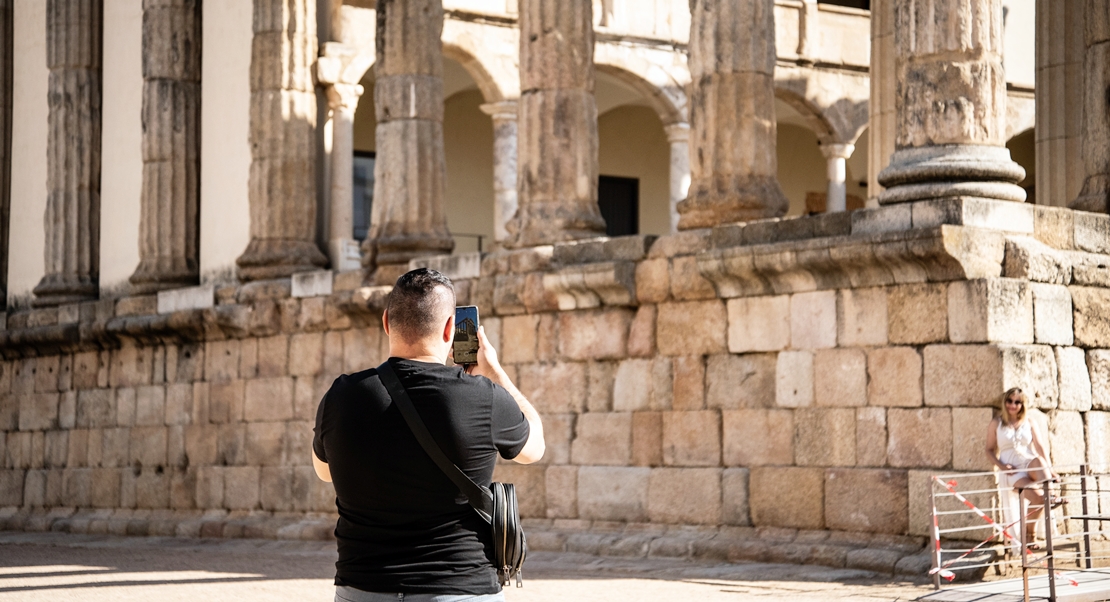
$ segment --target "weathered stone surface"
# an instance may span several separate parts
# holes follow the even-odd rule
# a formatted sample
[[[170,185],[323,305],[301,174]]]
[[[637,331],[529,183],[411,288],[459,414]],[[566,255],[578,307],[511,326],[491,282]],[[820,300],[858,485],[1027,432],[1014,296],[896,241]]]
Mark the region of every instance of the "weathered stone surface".
[[[927,406],[979,406],[992,405],[1000,394],[1003,377],[1003,359],[998,347],[978,345],[931,345],[924,348],[924,399]]]
[[[648,259],[637,263],[635,274],[637,299],[642,303],[658,303],[667,300],[670,291],[669,270],[669,261],[663,257],[656,259]]]
[[[559,314],[559,348],[560,354],[571,360],[604,359],[620,359],[626,356],[629,330],[634,314],[628,309],[610,309],[575,312],[564,312]]]
[[[652,404],[652,369],[653,361],[648,359],[629,359],[621,362],[617,370],[613,390],[613,408],[618,411],[633,411],[650,409]]]
[[[1032,343],[1034,338],[1033,296],[1029,285],[1021,280],[1001,278],[990,278],[952,282],[948,288],[948,328],[949,340],[955,343],[985,342]]]
[[[108,389],[86,389],[78,391],[75,422],[77,427],[97,428],[115,425],[115,405],[112,398],[112,391]]]
[[[769,408],[775,406],[776,377],[777,355],[772,353],[738,355],[722,354],[708,356],[706,374],[706,402],[708,407],[725,409],[744,408]]]
[[[819,468],[787,467],[752,467],[749,490],[752,522],[756,527],[783,527],[801,529],[824,529],[824,470]]]
[[[587,367],[587,411],[596,412],[607,412],[613,410],[613,399],[618,362],[588,362]]]
[[[652,470],[649,478],[648,493],[648,517],[653,522],[675,524],[689,524],[716,525],[721,522],[722,504],[721,470],[717,468],[660,468]]]
[[[951,410],[947,408],[909,409],[892,408],[887,412],[888,440],[888,460],[892,467],[927,467],[938,468],[948,466],[951,461],[952,437],[952,417]]]
[[[600,413],[588,412],[578,416],[575,430],[576,436],[571,445],[571,463],[582,465],[627,465],[631,462],[632,440],[632,414],[627,412],[618,412]]]
[[[243,410],[243,419],[249,421],[265,421],[288,420],[293,418],[293,379],[288,377],[280,378],[262,378],[246,381]]]
[[[143,386],[136,389],[136,407],[134,424],[138,426],[162,426],[165,421],[165,388],[161,386]]]
[[[1110,412],[1093,411],[1086,414],[1086,453],[1092,472],[1097,473],[1105,473],[1110,465]]]
[[[699,410],[705,408],[706,386],[706,360],[701,356],[680,356],[673,359],[672,408],[676,410]]]
[[[813,292],[793,294],[790,298],[790,327],[791,347],[795,349],[818,349],[835,347],[837,336],[836,291],[817,291]]]
[[[721,519],[725,525],[747,526],[751,525],[749,502],[749,486],[750,472],[748,468],[727,468],[722,471],[721,478],[721,490],[722,496]]]
[[[58,410],[60,398],[59,393],[41,393],[35,394],[20,396],[18,420],[19,430],[26,431],[36,431],[57,428],[58,424]]]
[[[500,359],[506,363],[519,363],[536,361],[536,339],[539,320],[539,316],[524,314],[526,315],[508,316],[504,317],[502,323],[502,335],[506,343],[499,350]]]
[[[1091,409],[1092,403],[1092,384],[1086,361],[1086,356],[1083,350],[1075,347],[1055,347],[1055,357],[1059,381],[1059,398],[1058,405],[1059,409],[1085,412]]]
[[[883,288],[848,289],[837,290],[837,341],[840,346],[869,346],[886,345],[888,341],[887,293]]]
[[[823,349],[814,352],[814,372],[815,406],[840,406],[857,407],[867,405],[867,356],[862,349]],[[912,386],[912,383],[903,383],[902,387]]]
[[[789,465],[794,463],[794,412],[790,410],[761,409],[722,410],[722,458],[725,466]]]
[[[785,349],[790,346],[790,296],[782,295],[767,297],[754,297],[731,299],[727,302],[728,324],[728,350],[733,353],[741,353],[753,351],[777,351]]]
[[[1037,344],[1072,345],[1074,340],[1073,325],[1072,296],[1066,286],[1032,282],[1027,285],[1032,289],[1033,303],[1034,340]]]
[[[1087,365],[1092,387],[1092,408],[1098,410],[1110,410],[1110,350],[1090,350],[1086,352]]]
[[[656,336],[659,353],[670,356],[685,355],[704,355],[726,352],[727,317],[725,305],[719,300],[668,303],[659,304],[658,308]]]
[[[661,466],[663,462],[663,416],[662,412],[647,411],[649,412],[636,412],[632,414],[632,454],[631,461],[634,466]]]
[[[856,466],[885,466],[887,462],[887,440],[886,409],[879,407],[856,408]]]
[[[923,386],[922,381],[922,358],[919,352],[911,347],[886,347],[869,350],[867,354],[868,372],[868,404],[874,406],[889,406],[916,407],[922,405]]]
[[[514,463],[501,463],[496,466],[494,480],[513,483],[518,492],[519,511],[522,518],[542,518],[546,516],[545,502],[546,498],[545,467],[537,465],[522,465]]]
[[[889,341],[893,344],[923,344],[944,341],[948,334],[947,285],[942,284],[916,284],[902,285],[891,288],[888,293]]]
[[[663,414],[663,464],[670,466],[720,466],[721,456],[721,418],[716,410],[682,412],[674,411]]]
[[[230,510],[252,510],[259,506],[260,500],[260,468],[255,466],[231,466],[223,469],[224,477],[223,491],[224,495],[223,505]]]
[[[852,469],[834,468],[825,473],[825,519],[827,528],[845,531],[902,534],[908,528],[908,489],[907,472],[899,470]]]
[[[632,357],[649,357],[654,355],[656,351],[656,307],[652,305],[638,307],[629,329],[628,338],[628,355]]]
[[[802,408],[795,411],[794,419],[796,432],[795,451],[795,463],[801,466],[854,466],[856,462],[856,414],[853,408]]]
[[[545,474],[546,514],[548,518],[572,518],[578,515],[577,501],[578,475],[578,466],[549,466]]]
[[[245,460],[247,464],[259,466],[275,466],[283,464],[285,458],[284,449],[286,426],[284,422],[257,422],[247,424],[245,431]]]
[[[558,362],[541,364],[522,365],[519,372],[518,386],[541,413],[557,413],[580,412],[586,407],[585,397],[587,389],[586,364],[581,362]],[[614,402],[614,408],[619,407]]]
[[[1074,344],[1079,347],[1090,348],[1105,348],[1110,347],[1110,289],[1071,286],[1068,287],[1072,297],[1074,338]]]
[[[776,367],[775,388],[775,402],[777,406],[797,408],[813,405],[814,396],[813,373],[813,353],[809,351],[785,351],[778,354]]]
[[[993,416],[993,409],[988,407],[981,408],[952,408],[952,466],[953,470],[970,471],[988,471],[993,469],[993,463],[987,458],[985,450],[988,426]]]
[[[323,368],[324,348],[324,335],[320,333],[300,333],[290,337],[288,343],[288,353],[289,359],[288,374],[295,376],[313,376],[321,373]],[[278,377],[281,373],[271,375]],[[262,355],[260,345],[260,360]],[[279,344],[279,349],[283,345]]]
[[[676,300],[687,300],[710,299],[716,296],[715,290],[712,283],[701,275],[697,267],[696,256],[683,256],[672,259],[670,263],[670,274],[669,278],[672,298]]]
[[[1076,466],[1086,462],[1086,457],[1085,433],[1083,417],[1079,412],[1067,411],[1055,411],[1048,414],[1047,429],[1050,449],[1049,453],[1051,462],[1058,466]]]
[[[647,519],[647,500],[650,475],[653,469],[636,467],[595,467],[583,466],[578,469],[578,509],[580,518],[589,519],[629,521],[641,521]]]

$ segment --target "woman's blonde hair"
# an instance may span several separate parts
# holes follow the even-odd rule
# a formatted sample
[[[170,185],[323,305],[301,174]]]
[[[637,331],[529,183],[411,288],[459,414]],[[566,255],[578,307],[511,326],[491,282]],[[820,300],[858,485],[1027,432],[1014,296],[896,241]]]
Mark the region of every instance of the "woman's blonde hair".
[[[1021,402],[1021,406],[1017,416],[1017,420],[1014,424],[1021,423],[1025,418],[1028,405],[1028,398],[1021,388],[1014,387],[1007,390],[1001,397],[999,401],[999,406],[1001,414],[1001,421],[1008,424],[1008,414],[1006,410],[1006,401],[1015,395]]]

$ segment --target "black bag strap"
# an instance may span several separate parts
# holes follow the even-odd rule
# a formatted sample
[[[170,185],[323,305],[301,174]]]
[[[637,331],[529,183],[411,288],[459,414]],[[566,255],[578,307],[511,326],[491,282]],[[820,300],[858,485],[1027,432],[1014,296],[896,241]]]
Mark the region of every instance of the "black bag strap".
[[[422,447],[445,475],[449,477],[467,498],[470,504],[485,521],[492,523],[493,496],[489,490],[478,485],[447,457],[438,445],[417,412],[406,391],[387,359],[377,370],[382,382],[414,435]]]

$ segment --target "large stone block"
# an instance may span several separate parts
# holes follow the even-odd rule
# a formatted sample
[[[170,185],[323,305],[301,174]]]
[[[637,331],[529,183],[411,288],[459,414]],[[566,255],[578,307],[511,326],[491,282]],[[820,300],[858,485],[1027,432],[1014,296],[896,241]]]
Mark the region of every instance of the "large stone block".
[[[728,325],[728,348],[731,353],[741,353],[755,351],[779,351],[790,347],[790,295],[754,297],[730,299],[727,303]]]
[[[618,367],[615,378],[613,392],[613,409],[619,411],[637,411],[650,409],[652,404],[653,379],[652,374],[653,359],[629,359],[621,362]]]
[[[383,359],[380,352],[382,333],[380,327],[375,327],[348,330],[343,332],[344,372],[351,373],[363,370],[379,364]],[[500,352],[502,347],[497,347]]]
[[[495,481],[512,483],[517,492],[520,516],[524,518],[546,518],[546,484],[545,479],[546,467],[539,465],[522,465],[514,463],[501,463],[496,466],[494,477]]]
[[[578,514],[577,502],[578,472],[578,466],[549,466],[545,474],[546,512],[548,518],[575,518]]]
[[[200,509],[222,509],[224,505],[224,474],[227,469],[221,466],[197,466],[196,471],[196,491],[195,506]]]
[[[587,379],[586,374],[586,362],[557,362],[556,363],[526,364],[520,366],[518,384],[520,389],[541,413],[561,413],[582,412],[586,406]]]
[[[253,510],[259,507],[260,499],[260,478],[261,468],[254,466],[234,466],[224,468],[224,507],[230,510]]]
[[[952,416],[950,408],[933,408],[911,409],[893,408],[887,411],[888,445],[887,457],[892,467],[925,467],[938,468],[947,467],[951,461],[952,439]]]
[[[583,466],[578,469],[578,509],[579,517],[585,519],[608,520],[633,522],[647,520],[647,500],[650,476],[653,469],[644,467],[599,467]]]
[[[867,358],[863,349],[824,349],[816,351],[814,357],[814,370],[815,406],[837,406],[858,407],[867,405]]]
[[[288,342],[288,374],[296,376],[313,376],[321,373],[323,369],[324,349],[323,351],[324,337],[323,333],[302,333],[292,335]],[[260,342],[260,376],[262,367],[261,340]],[[272,376],[284,376],[282,372],[275,372]],[[280,355],[280,342],[277,351]]]
[[[776,365],[775,388],[775,404],[780,407],[805,407],[813,405],[814,396],[813,373],[813,353],[809,351],[785,351],[778,354]]]
[[[1003,359],[998,347],[986,345],[931,345],[924,348],[924,399],[926,405],[941,406],[977,406],[992,405],[1002,391]]]
[[[140,386],[136,390],[135,426],[159,426],[165,424],[165,388],[159,384],[154,386]]]
[[[650,409],[657,410],[672,410],[674,377],[673,358],[667,357],[656,357],[652,363],[652,390],[650,404]]]
[[[632,357],[650,357],[656,354],[656,318],[657,308],[653,305],[647,305],[638,307],[629,329],[628,342],[628,355]]]
[[[886,408],[879,407],[856,408],[856,465],[876,467],[885,466],[887,462],[887,441]]]
[[[1093,411],[1086,414],[1086,450],[1089,463],[1092,472],[1106,474],[1110,469],[1110,412]]]
[[[721,429],[720,414],[715,410],[681,412],[675,411],[663,413],[663,464],[670,466],[719,466],[721,459],[721,442],[720,437]]]
[[[593,412],[607,412],[613,410],[613,399],[616,376],[619,363],[609,361],[601,361],[599,362],[588,362],[587,367],[587,395],[586,402],[587,410]]]
[[[872,349],[867,352],[868,374],[868,404],[874,406],[899,407],[916,407],[922,405],[923,394],[922,371],[922,356],[914,347],[886,347]]]
[[[54,393],[33,393],[20,396],[19,403],[18,423],[20,431],[28,431],[46,430],[58,427],[58,414],[60,395],[55,391]]]
[[[546,464],[566,464],[570,462],[571,454],[571,445],[577,414],[547,414],[541,416],[544,432],[546,448],[542,462]],[[309,422],[306,427],[311,430],[313,423]]]
[[[209,383],[208,412],[210,421],[214,423],[224,423],[242,420],[245,395],[245,381],[239,380]]]
[[[949,340],[954,343],[999,342],[1023,344],[1033,342],[1034,336],[1032,292],[1026,281],[1004,278],[988,278],[952,282],[948,288],[948,322]]]
[[[578,416],[575,430],[576,436],[571,445],[571,463],[582,465],[610,465],[623,466],[631,463],[632,439],[632,414],[627,412],[594,413],[588,412]]]
[[[170,475],[166,472],[157,472],[146,468],[142,473],[135,478],[135,504],[137,508],[145,509],[168,508],[170,497]]]
[[[790,410],[761,409],[722,410],[723,463],[727,466],[789,465],[794,463],[794,412]]]
[[[837,338],[836,309],[836,291],[815,291],[793,294],[790,300],[790,328],[791,346],[795,349],[818,349],[835,347]]]
[[[99,428],[112,426],[116,425],[115,406],[111,389],[89,389],[77,391],[76,426],[87,428]]]
[[[243,411],[243,419],[247,421],[266,421],[289,420],[294,417],[293,401],[294,383],[292,378],[287,377],[253,379],[246,381]]]
[[[839,346],[877,346],[886,345],[888,341],[888,326],[887,293],[884,288],[868,288],[864,289],[843,289],[838,291],[837,304],[837,338]]]
[[[889,325],[888,330],[889,342],[893,344],[924,344],[944,341],[948,335],[947,314],[947,285],[943,283],[903,284],[888,289],[888,311]]]
[[[184,425],[189,423],[193,412],[192,406],[194,398],[193,383],[177,383],[166,386],[164,420],[166,425]]]
[[[749,499],[749,488],[750,472],[748,468],[727,468],[722,471],[721,480],[722,505],[721,512],[721,519],[723,524],[737,526],[751,526]]]
[[[121,470],[131,470],[127,469],[102,468],[92,470],[90,501],[92,507],[99,508],[115,508],[120,505],[121,485]]]
[[[642,260],[637,263],[635,272],[637,300],[643,303],[658,303],[666,300],[670,292],[669,271],[669,261],[664,258]]]
[[[129,454],[131,464],[143,466],[152,469],[158,466],[163,466],[167,465],[168,433],[166,427],[135,427],[130,430]]]
[[[185,450],[191,465],[207,465],[214,464],[218,457],[218,428],[210,425],[188,425],[185,430]]]
[[[787,467],[752,467],[750,479],[749,494],[752,524],[758,527],[781,527],[801,529],[824,529],[824,470],[819,468]]]
[[[1110,347],[1110,289],[1075,286],[1068,287],[1072,297],[1074,341],[1074,345],[1085,348],[1105,348]]]
[[[1002,362],[1002,383],[996,390],[992,403],[996,403],[1002,392],[1014,386],[1021,387],[1028,395],[1032,406],[1044,409],[1057,407],[1059,399],[1059,377],[1055,354],[1052,347],[1040,345],[999,346]]]
[[[851,408],[803,408],[795,411],[794,419],[796,435],[795,450],[795,461],[799,466],[854,466],[856,462],[855,446],[856,442],[856,411]]]
[[[985,451],[988,426],[993,417],[993,409],[988,407],[980,408],[952,408],[952,469],[963,471],[987,471],[992,470],[994,465],[987,457]]]
[[[1033,306],[1034,341],[1041,344],[1060,345],[1072,345],[1074,341],[1072,299],[1071,293],[1066,286],[1053,284],[1031,282],[1027,284],[1032,292]]]
[[[721,521],[722,505],[721,472],[720,468],[660,468],[652,470],[649,480],[648,503],[648,516],[653,523],[718,525]]]
[[[825,473],[825,519],[827,528],[842,531],[902,534],[908,529],[908,489],[907,472],[899,470],[832,468]]]
[[[99,465],[103,467],[120,467],[125,466],[130,462],[131,428],[110,428],[102,430]],[[90,445],[90,452],[94,447]]]
[[[293,467],[282,467],[268,466],[261,468],[260,473],[259,489],[260,505],[263,510],[274,511],[291,511],[293,507]]]
[[[706,360],[701,356],[680,356],[674,358],[673,365],[672,407],[676,410],[699,410],[705,408],[706,381]]]
[[[502,331],[505,343],[499,350],[499,357],[503,362],[511,364],[516,363],[533,362],[536,358],[536,341],[539,317],[531,314],[504,317],[502,321]]]
[[[1056,347],[1055,356],[1058,374],[1059,401],[1057,406],[1062,410],[1087,411],[1091,409],[1092,403],[1092,383],[1086,361],[1086,355],[1082,349],[1073,347]]]
[[[1092,387],[1092,408],[1098,410],[1110,410],[1110,350],[1087,350],[1086,355],[1087,365]]]
[[[50,393],[59,391],[59,378],[60,358],[56,355],[42,356],[37,359],[34,375],[34,390],[38,393]]]
[[[0,506],[6,507],[21,506],[24,500],[23,491],[25,474],[23,470],[13,469],[0,469]]]
[[[1053,465],[1075,467],[1086,462],[1085,430],[1083,417],[1079,412],[1067,411],[1055,411],[1048,414],[1048,431],[1050,460]]]
[[[73,361],[73,388],[81,390],[108,386],[108,372],[110,352],[87,351],[75,354]]]
[[[240,362],[240,341],[236,339],[221,341],[210,341],[206,343],[205,354],[205,379],[211,382],[225,382],[239,377],[238,371]]]
[[[111,361],[109,381],[112,387],[132,387],[151,384],[153,376],[153,348],[127,344],[111,352]]]
[[[261,466],[278,466],[285,463],[285,442],[286,422],[257,422],[246,424],[245,449],[245,459],[247,464]]]
[[[663,413],[655,411],[637,412],[632,414],[632,464],[638,466],[659,466],[663,464]]]
[[[46,468],[62,468],[66,467],[66,460],[68,456],[69,431],[61,430],[52,430],[44,432],[44,446],[43,450],[44,454],[43,463]]]
[[[672,258],[670,264],[670,286],[672,298],[679,300],[687,300],[708,299],[716,297],[715,288],[709,280],[702,276],[697,266],[697,258],[691,255]]]
[[[665,303],[658,305],[657,326],[657,346],[661,354],[670,356],[693,355],[705,355],[724,352],[726,348],[727,316],[724,302],[716,300]]]
[[[738,355],[722,354],[708,356],[706,372],[706,405],[711,408],[733,409],[738,408],[768,408],[775,407],[777,354],[772,353]]]

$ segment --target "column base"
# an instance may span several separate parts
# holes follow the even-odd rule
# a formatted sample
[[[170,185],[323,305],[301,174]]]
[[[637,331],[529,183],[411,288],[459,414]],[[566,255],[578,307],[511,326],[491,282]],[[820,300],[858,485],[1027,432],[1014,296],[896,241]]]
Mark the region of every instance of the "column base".
[[[440,235],[405,235],[389,237],[371,237],[362,243],[362,260],[364,267],[372,268],[390,265],[400,265],[407,266],[410,260],[421,256],[450,254],[454,248],[454,239],[445,233]]]
[[[1110,178],[1104,175],[1096,175],[1087,178],[1079,195],[1069,203],[1068,207],[1075,210],[1098,213],[1110,213]]]
[[[1006,201],[1025,202],[1026,192],[1015,184],[1025,178],[1025,170],[1012,160],[1008,148],[997,146],[950,144],[935,146],[900,149],[893,154],[889,165],[878,175],[878,183],[886,188],[879,196],[879,203],[883,205],[929,199],[957,197],[973,197]]]
[[[141,261],[137,269],[129,279],[132,292],[138,294],[147,294],[169,289],[191,286],[199,284],[199,271],[195,265],[183,267],[165,267],[167,263],[176,263],[172,261],[161,261],[155,259]]]
[[[606,231],[606,225],[595,202],[593,212],[585,211],[578,207],[560,203],[532,203],[527,206],[522,205],[518,207],[517,215],[506,225],[510,235],[504,242],[505,248],[525,248],[599,237],[604,236]]]
[[[298,272],[315,270],[327,266],[327,259],[315,244],[309,241],[284,239],[263,239],[253,238],[245,251],[237,260],[239,279],[243,281],[283,278]]]
[[[361,252],[358,241],[351,239],[331,239],[328,245],[329,260],[333,270],[341,272],[359,269],[362,267]]]
[[[727,223],[743,222],[783,216],[787,211],[789,204],[776,177],[763,176],[759,177],[732,178],[712,183],[714,190],[707,187],[691,188],[689,196],[675,205],[679,215],[678,230],[685,230],[711,227]]]
[[[98,282],[88,277],[63,275],[59,274],[47,274],[32,291],[36,298],[32,301],[34,306],[41,307],[53,306],[86,301],[98,299]]]

